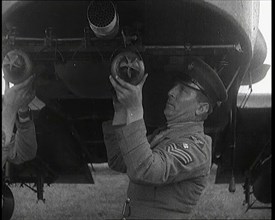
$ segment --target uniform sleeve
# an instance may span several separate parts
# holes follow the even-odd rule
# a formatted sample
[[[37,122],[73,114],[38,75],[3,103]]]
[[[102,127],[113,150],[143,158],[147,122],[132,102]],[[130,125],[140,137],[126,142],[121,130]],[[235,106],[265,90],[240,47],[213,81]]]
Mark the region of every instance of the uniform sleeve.
[[[106,121],[108,122],[103,122],[102,127],[103,131],[104,141],[106,147],[108,160],[108,164],[110,168],[114,170],[119,172],[126,173],[126,166],[124,162],[124,160],[120,151],[120,148],[118,144],[118,137],[116,133],[114,131],[114,127],[116,127],[117,126],[112,126],[112,121]]]
[[[143,119],[117,129],[117,131],[121,136],[119,143],[124,161],[127,167],[127,173],[129,177],[134,183],[145,184],[162,185],[180,181],[199,176],[207,175],[210,165],[210,158],[209,151],[202,149],[191,140],[186,139],[182,139],[169,143],[161,148],[157,148],[156,150],[151,150],[150,145],[147,140],[146,135],[146,129]]]
[[[8,157],[9,151],[8,145],[4,144],[6,143],[6,135],[4,131],[2,129],[2,170],[6,162]]]
[[[13,163],[18,164],[19,164],[29,160],[31,160],[35,158],[37,150],[37,144],[35,128],[33,121],[30,121],[23,123],[16,121],[16,125],[17,129],[14,139],[15,140],[12,140],[9,146],[8,162],[9,161]]]

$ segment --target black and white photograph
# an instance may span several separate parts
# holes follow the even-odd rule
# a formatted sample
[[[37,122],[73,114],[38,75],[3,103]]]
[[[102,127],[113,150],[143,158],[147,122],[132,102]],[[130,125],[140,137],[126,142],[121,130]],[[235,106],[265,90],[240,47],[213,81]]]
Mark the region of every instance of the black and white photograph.
[[[62,1],[58,0],[2,1],[2,220],[56,220],[201,219],[272,219],[271,172],[272,157],[271,146],[271,71],[271,0],[114,0]]]

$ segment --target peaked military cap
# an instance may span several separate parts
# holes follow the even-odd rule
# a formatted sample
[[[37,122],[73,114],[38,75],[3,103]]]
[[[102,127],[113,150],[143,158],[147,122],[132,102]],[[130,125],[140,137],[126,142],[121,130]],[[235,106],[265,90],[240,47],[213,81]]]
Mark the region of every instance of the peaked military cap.
[[[223,102],[227,100],[227,93],[224,85],[217,73],[206,63],[201,59],[196,57],[189,57],[187,60],[187,64],[184,69],[181,73],[177,75],[177,80],[193,85],[192,88],[199,90],[208,97],[209,101],[213,104],[215,105],[215,104]]]

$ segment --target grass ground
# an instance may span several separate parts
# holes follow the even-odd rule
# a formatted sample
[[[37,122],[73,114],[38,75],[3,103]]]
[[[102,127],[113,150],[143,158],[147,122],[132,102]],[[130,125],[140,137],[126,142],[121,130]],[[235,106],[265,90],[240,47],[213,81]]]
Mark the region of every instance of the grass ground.
[[[124,201],[126,196],[126,191],[128,183],[128,176],[112,171],[105,165],[97,167],[94,176],[95,184],[91,185],[83,184],[53,184],[49,187],[44,187],[44,197],[46,200],[45,204],[41,201],[37,202],[36,194],[32,192],[27,188],[21,188],[18,186],[11,186],[15,199],[15,208],[12,220],[19,220],[23,219],[28,220],[80,220],[85,219],[89,220],[110,219],[119,219]],[[191,219],[271,219],[271,209],[251,210],[245,213],[246,207],[242,205],[244,198],[243,189],[239,183],[236,187],[236,191],[234,194],[228,193],[228,184],[222,184],[218,185],[214,184],[214,180],[215,166],[211,171],[211,175],[209,181],[209,185],[202,196],[200,201]],[[264,204],[258,204],[259,206]]]

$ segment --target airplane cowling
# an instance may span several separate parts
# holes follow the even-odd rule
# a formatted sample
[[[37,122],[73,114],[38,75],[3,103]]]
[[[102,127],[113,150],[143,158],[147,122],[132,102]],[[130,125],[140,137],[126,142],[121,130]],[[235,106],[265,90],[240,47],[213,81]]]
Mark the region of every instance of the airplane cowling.
[[[245,74],[243,79],[241,83],[241,85],[248,85],[251,83],[253,84],[258,82],[263,79],[266,75],[270,67],[270,65],[264,64],[267,54],[267,46],[264,38],[260,30],[258,30],[256,41],[255,43],[253,56],[248,70]]]
[[[267,54],[267,45],[263,36],[263,35],[260,30],[258,30],[255,44],[254,49],[254,51],[250,66],[250,68],[251,70],[256,68],[260,65],[263,64],[266,58]]]
[[[270,203],[271,201],[271,156],[269,159],[265,161],[261,164],[256,176],[255,180],[253,184],[253,193],[257,200],[263,203]]]

